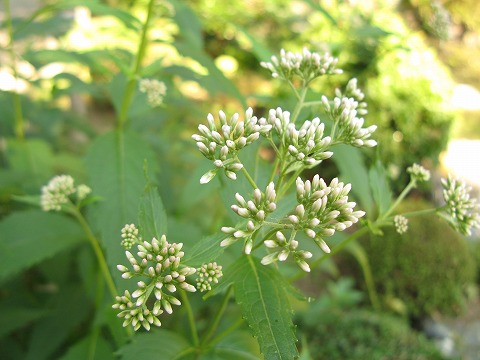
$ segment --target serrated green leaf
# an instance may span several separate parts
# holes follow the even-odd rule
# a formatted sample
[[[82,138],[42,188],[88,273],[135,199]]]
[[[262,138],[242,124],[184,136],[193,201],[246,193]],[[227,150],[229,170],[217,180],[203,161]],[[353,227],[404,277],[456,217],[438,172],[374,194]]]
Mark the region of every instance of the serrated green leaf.
[[[191,347],[187,340],[177,333],[163,329],[159,329],[148,333],[141,333],[134,336],[131,342],[118,350],[118,354],[122,360],[154,359],[159,360],[169,360],[180,359],[179,355],[185,352]]]
[[[278,277],[271,267],[261,265],[259,260],[252,256],[242,256],[236,270],[236,280],[234,284],[236,302],[241,306],[243,315],[251,328],[253,334],[257,339],[265,359],[285,359],[292,360],[299,356],[296,346],[296,338],[294,332],[294,327],[291,318],[292,311],[287,298],[287,294]]]
[[[136,223],[141,196],[144,190],[145,179],[144,174],[144,162],[146,158],[149,164],[156,164],[150,148],[144,140],[133,132],[122,133],[114,131],[106,134],[96,139],[91,146],[87,155],[86,163],[92,189],[94,194],[102,197],[103,201],[99,202],[89,214],[90,218],[95,221],[104,247],[106,251],[108,264],[116,281],[121,279],[120,273],[116,269],[116,265],[125,263],[124,249],[120,245],[121,240],[120,233],[125,224]]]
[[[377,160],[374,166],[370,168],[369,173],[370,185],[373,197],[378,207],[379,216],[383,215],[390,207],[392,203],[392,193],[389,187],[388,178],[385,169],[379,160]]]
[[[35,309],[23,307],[3,307],[0,310],[0,338],[19,328],[20,328],[29,323],[34,321],[48,313],[48,310],[44,309]]]
[[[153,237],[160,239],[162,235],[167,234],[167,216],[160,196],[156,187],[151,184],[148,184],[140,202],[139,215],[138,215],[140,231],[143,239],[149,242]]]
[[[193,267],[197,267],[209,262],[216,260],[223,252],[224,248],[220,247],[220,242],[227,236],[220,232],[216,234],[209,236],[203,238],[199,241],[190,249],[186,249],[185,254],[186,252],[183,262],[188,265]]]
[[[29,210],[31,211],[17,212],[3,219],[0,223],[0,281],[9,277],[20,271],[32,266],[39,262],[81,242],[84,238],[84,233],[78,224],[73,220],[61,214],[43,212],[39,210]]]
[[[360,207],[367,212],[368,217],[373,208],[373,201],[370,189],[368,171],[365,165],[361,151],[359,149],[345,145],[339,145],[334,147],[334,156],[331,158],[334,160],[340,171],[341,175],[339,180],[344,182],[351,183],[352,187],[351,193],[353,193],[355,197],[360,203]]]

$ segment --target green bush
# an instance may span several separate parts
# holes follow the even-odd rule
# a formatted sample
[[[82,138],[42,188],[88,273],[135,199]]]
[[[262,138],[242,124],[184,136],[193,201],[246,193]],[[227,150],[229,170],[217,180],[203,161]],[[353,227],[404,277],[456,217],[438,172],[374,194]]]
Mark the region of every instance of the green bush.
[[[412,330],[405,321],[385,314],[379,314],[363,310],[355,310],[332,317],[328,317],[326,321],[319,320],[317,326],[307,329],[306,335],[308,343],[308,351],[313,359],[326,359],[333,360],[337,359],[362,360],[367,359],[371,360],[380,359],[385,360],[392,359],[398,360],[405,359],[412,360],[429,359],[444,359],[436,348],[422,335]]]
[[[475,263],[464,238],[451,229],[447,223],[435,216],[426,216],[409,219],[409,229],[405,234],[399,235],[394,228],[385,229],[383,236],[373,236],[368,240],[363,241],[369,260],[377,290],[386,303],[400,305],[408,315],[416,318],[438,311],[445,314],[459,312],[465,299],[465,290],[467,286],[475,282]],[[413,209],[430,208],[424,201],[411,201],[403,205],[402,210],[407,212]]]

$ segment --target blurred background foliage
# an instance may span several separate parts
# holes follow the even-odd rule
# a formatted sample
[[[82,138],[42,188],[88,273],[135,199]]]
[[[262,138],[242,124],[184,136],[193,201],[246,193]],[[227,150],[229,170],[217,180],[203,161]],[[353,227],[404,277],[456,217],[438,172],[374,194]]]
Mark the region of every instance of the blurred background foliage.
[[[360,171],[381,158],[396,193],[406,185],[405,168],[418,161],[434,171],[451,137],[480,138],[480,113],[477,108],[458,110],[451,100],[458,82],[480,89],[480,3],[475,0],[344,1],[286,0],[213,1],[209,0],[157,1],[142,77],[162,80],[168,88],[163,107],[148,107],[146,95],[136,90],[128,115],[129,124],[155,152],[153,168],[169,218],[169,239],[193,244],[202,235],[217,232],[227,215],[220,192],[221,183],[216,180],[200,190],[197,179],[206,171],[206,165],[189,137],[208,112],[242,113],[246,106],[252,106],[257,116],[265,115],[272,106],[291,110],[294,99],[283,83],[271,80],[268,71],[259,67],[259,61],[266,60],[282,48],[296,52],[305,46],[313,51],[329,51],[337,57],[346,74],[315,83],[309,100],[318,100],[322,93],[332,96],[334,87],[343,87],[351,76],[356,76],[369,104],[366,123],[377,124],[378,152],[356,157]],[[9,47],[8,24],[2,7],[0,68],[0,218],[6,230],[18,225],[14,214],[28,208],[14,200],[13,195],[35,194],[54,174],[69,173],[80,182],[89,182],[83,159],[94,139],[115,127],[115,118],[122,106],[122,92],[127,82],[147,4],[147,0],[59,1],[11,1],[13,15],[13,46]],[[16,304],[22,320],[1,329],[0,349],[11,348],[5,359],[66,357],[65,349],[88,332],[88,324],[105,321],[115,338],[115,321],[94,318],[91,279],[92,256],[84,245],[72,241],[71,247],[33,264],[31,268],[7,279],[1,277],[0,305]],[[428,218],[412,222],[411,234],[402,238],[390,231],[363,243],[384,310],[412,318],[461,309],[470,287],[475,285],[475,267],[480,259],[478,245],[471,256],[464,240]],[[309,350],[314,355],[318,342],[335,340],[354,323],[355,330],[343,345],[322,346],[328,358],[342,358],[358,340],[367,344],[380,333],[403,339],[394,343],[382,338],[385,354],[394,354],[399,346],[411,346],[420,356],[438,356],[420,337],[404,334],[409,324],[356,311],[356,306],[369,306],[368,296],[357,295],[363,288],[362,279],[355,277],[358,290],[340,280],[338,288],[323,289],[327,279],[342,279],[355,265],[345,266],[344,259],[326,264],[316,282],[310,285],[315,297],[320,295],[317,312],[332,309],[331,295],[345,295],[339,312],[347,309],[349,314],[332,320],[339,335],[331,336],[330,318],[322,325],[308,323],[309,314],[299,316],[299,339],[315,330],[320,334],[306,340],[314,344]],[[40,347],[45,338],[40,329],[49,324],[56,324],[70,311],[76,314],[65,327],[51,325],[49,336],[62,333],[47,347]],[[322,177],[335,174],[343,158],[339,150],[337,161],[322,163]],[[25,136],[20,136],[14,125],[20,111],[25,123]],[[423,189],[416,196],[435,201],[435,189]],[[356,323],[368,317],[372,330],[362,335],[363,326]],[[302,112],[303,117],[323,116],[320,108]],[[64,232],[75,238],[78,229],[67,227]],[[99,349],[109,354],[111,344],[103,342]],[[435,278],[439,264],[447,272]],[[18,94],[20,106],[15,106],[14,93]],[[58,299],[72,298],[68,304]],[[359,349],[358,358],[367,357]],[[356,193],[361,206],[364,198]],[[200,300],[195,309],[203,309]],[[175,317],[168,325],[175,326]]]

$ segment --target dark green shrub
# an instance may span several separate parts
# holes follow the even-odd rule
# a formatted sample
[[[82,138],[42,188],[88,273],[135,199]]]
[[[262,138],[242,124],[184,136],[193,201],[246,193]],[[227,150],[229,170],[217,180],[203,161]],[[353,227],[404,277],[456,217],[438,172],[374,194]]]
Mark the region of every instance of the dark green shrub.
[[[377,290],[387,304],[390,299],[397,303],[401,302],[407,314],[414,317],[420,317],[438,311],[442,313],[454,313],[461,309],[465,296],[466,286],[475,282],[475,263],[464,238],[451,229],[446,222],[435,216],[425,216],[410,219],[408,232],[400,236],[393,227],[384,230],[384,236],[373,236],[367,240],[363,241],[369,260]],[[411,201],[402,206],[403,211],[417,210],[431,207],[423,201]]]
[[[312,359],[326,359],[333,360],[337,359],[362,360],[368,359],[397,360],[425,360],[444,359],[434,346],[422,335],[412,330],[406,322],[401,319],[392,316],[365,311],[356,310],[323,319],[318,319],[318,323],[315,327],[307,328],[305,333],[308,343],[308,350]]]

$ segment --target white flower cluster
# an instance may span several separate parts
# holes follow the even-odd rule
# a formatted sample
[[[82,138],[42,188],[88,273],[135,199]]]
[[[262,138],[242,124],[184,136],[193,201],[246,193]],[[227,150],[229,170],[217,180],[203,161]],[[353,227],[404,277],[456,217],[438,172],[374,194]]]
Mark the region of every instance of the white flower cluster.
[[[209,127],[202,124],[198,126],[199,133],[191,136],[197,142],[197,146],[200,151],[205,157],[213,162],[216,167],[203,175],[200,181],[203,184],[207,183],[214,178],[219,169],[223,169],[227,177],[234,180],[236,179],[236,172],[242,169],[243,165],[238,160],[237,156],[239,151],[259,138],[260,134],[269,132],[272,126],[268,124],[260,125],[258,121],[257,117],[253,116],[253,108],[247,108],[244,121],[239,121],[239,116],[236,112],[229,120],[223,111],[219,111],[219,117],[221,125],[220,129],[217,128],[212,113],[207,116]]]
[[[151,107],[157,107],[163,104],[163,100],[166,94],[167,88],[164,82],[154,79],[141,79],[139,83],[139,88],[140,92],[148,94],[147,95],[148,102]]]
[[[306,120],[302,125],[298,131],[294,123],[290,122],[290,113],[279,108],[269,110],[269,115],[267,119],[261,118],[258,122],[272,125],[272,131],[278,135],[281,145],[285,147],[288,151],[287,156],[285,160],[288,165],[285,168],[287,173],[301,167],[308,168],[314,167],[324,160],[331,157],[333,153],[327,150],[331,142],[330,136],[323,137],[325,128],[325,124],[321,122],[318,117],[311,120]],[[269,133],[265,133],[267,137],[272,135]]]
[[[243,230],[238,228],[230,227],[222,227],[221,231],[229,235],[228,237],[221,242],[221,247],[228,246],[241,239],[244,239],[244,252],[249,255],[253,246],[253,235],[262,225],[268,215],[276,210],[276,194],[273,181],[266,188],[265,193],[262,193],[259,189],[255,189],[253,193],[253,200],[246,201],[238,192],[235,196],[238,205],[231,205],[232,210],[240,216],[248,220],[246,226]]]
[[[422,166],[418,164],[413,164],[413,165],[407,168],[407,173],[409,173],[411,177],[411,180],[417,182],[425,182],[429,180],[430,178],[430,172]]]
[[[402,234],[406,233],[408,229],[408,219],[405,217],[401,215],[396,215],[393,220],[394,221],[394,225],[396,229],[397,233]]]
[[[313,177],[311,182],[308,180],[302,181],[300,177],[296,179],[296,188],[298,205],[293,214],[287,218],[295,230],[304,232],[308,237],[312,238],[323,251],[329,253],[330,249],[323,239],[325,237],[331,236],[337,231],[342,231],[356,223],[360,217],[365,215],[365,211],[352,211],[357,203],[348,201],[348,194],[351,189],[351,184],[345,185],[336,178],[333,179],[328,186],[323,179],[321,179],[318,174]]]
[[[262,258],[261,262],[263,265],[267,265],[276,261],[285,261],[292,252],[295,261],[300,268],[306,272],[310,272],[310,268],[308,264],[305,260],[311,258],[313,254],[308,251],[301,250],[297,250],[298,245],[298,241],[294,239],[290,239],[288,240],[282,232],[278,231],[276,234],[276,238],[272,240],[265,240],[264,245],[268,248],[274,251],[268,255]]]
[[[455,180],[450,174],[447,179],[442,179],[443,195],[446,205],[445,211],[447,215],[447,219],[454,229],[464,235],[471,235],[471,229],[480,227],[480,211],[478,206],[477,199],[471,198],[470,194],[471,188],[466,185],[464,181],[456,179]]]
[[[53,177],[47,185],[42,187],[41,192],[40,204],[43,211],[60,211],[62,205],[67,204],[70,200],[70,196],[76,193],[77,202],[82,200],[92,191],[89,187],[83,184],[75,187],[73,178],[69,175],[61,175]]]
[[[124,296],[117,297],[116,302],[112,307],[121,310],[117,317],[126,318],[122,326],[132,325],[136,331],[142,326],[146,329],[150,330],[150,323],[160,327],[160,323],[156,317],[165,311],[170,314],[173,312],[172,305],[181,305],[180,301],[172,294],[179,288],[191,292],[196,292],[195,287],[187,282],[186,277],[195,273],[197,269],[181,265],[181,258],[185,255],[182,250],[183,244],[169,243],[164,234],[159,241],[154,237],[150,243],[145,241],[137,246],[138,250],[137,255],[141,260],[137,260],[128,250],[126,256],[132,266],[132,270],[123,265],[116,266],[125,280],[134,277],[142,277],[148,279],[148,283],[141,281],[137,282],[138,288],[130,295],[127,291]],[[148,308],[147,301],[153,292],[155,299],[152,310]]]
[[[215,282],[215,284],[219,282],[219,278],[223,276],[222,267],[215,262],[212,263],[204,264],[199,268],[197,270],[197,288],[200,292],[209,291],[211,290],[211,284]]]
[[[122,240],[121,243],[122,247],[123,247],[128,250],[129,249],[136,243],[138,243],[141,241],[141,237],[139,235],[139,229],[133,224],[127,224],[122,228],[121,233]]]
[[[260,65],[268,70],[272,73],[272,77],[292,81],[295,76],[299,77],[307,84],[314,79],[320,76],[330,74],[341,74],[343,70],[336,68],[339,59],[333,57],[328,53],[321,54],[314,52],[310,52],[307,48],[303,48],[303,52],[292,52],[281,49],[280,54],[280,59],[273,55],[271,58],[271,62],[261,62]]]
[[[370,138],[371,134],[375,131],[377,127],[376,125],[372,125],[363,129],[364,119],[357,117],[357,114],[366,113],[364,108],[359,108],[360,103],[353,97],[335,97],[333,101],[333,107],[329,102],[328,98],[326,96],[322,96],[322,102],[326,111],[333,123],[332,140],[335,143],[342,143],[349,144],[356,147],[373,147],[377,145],[376,141]]]

